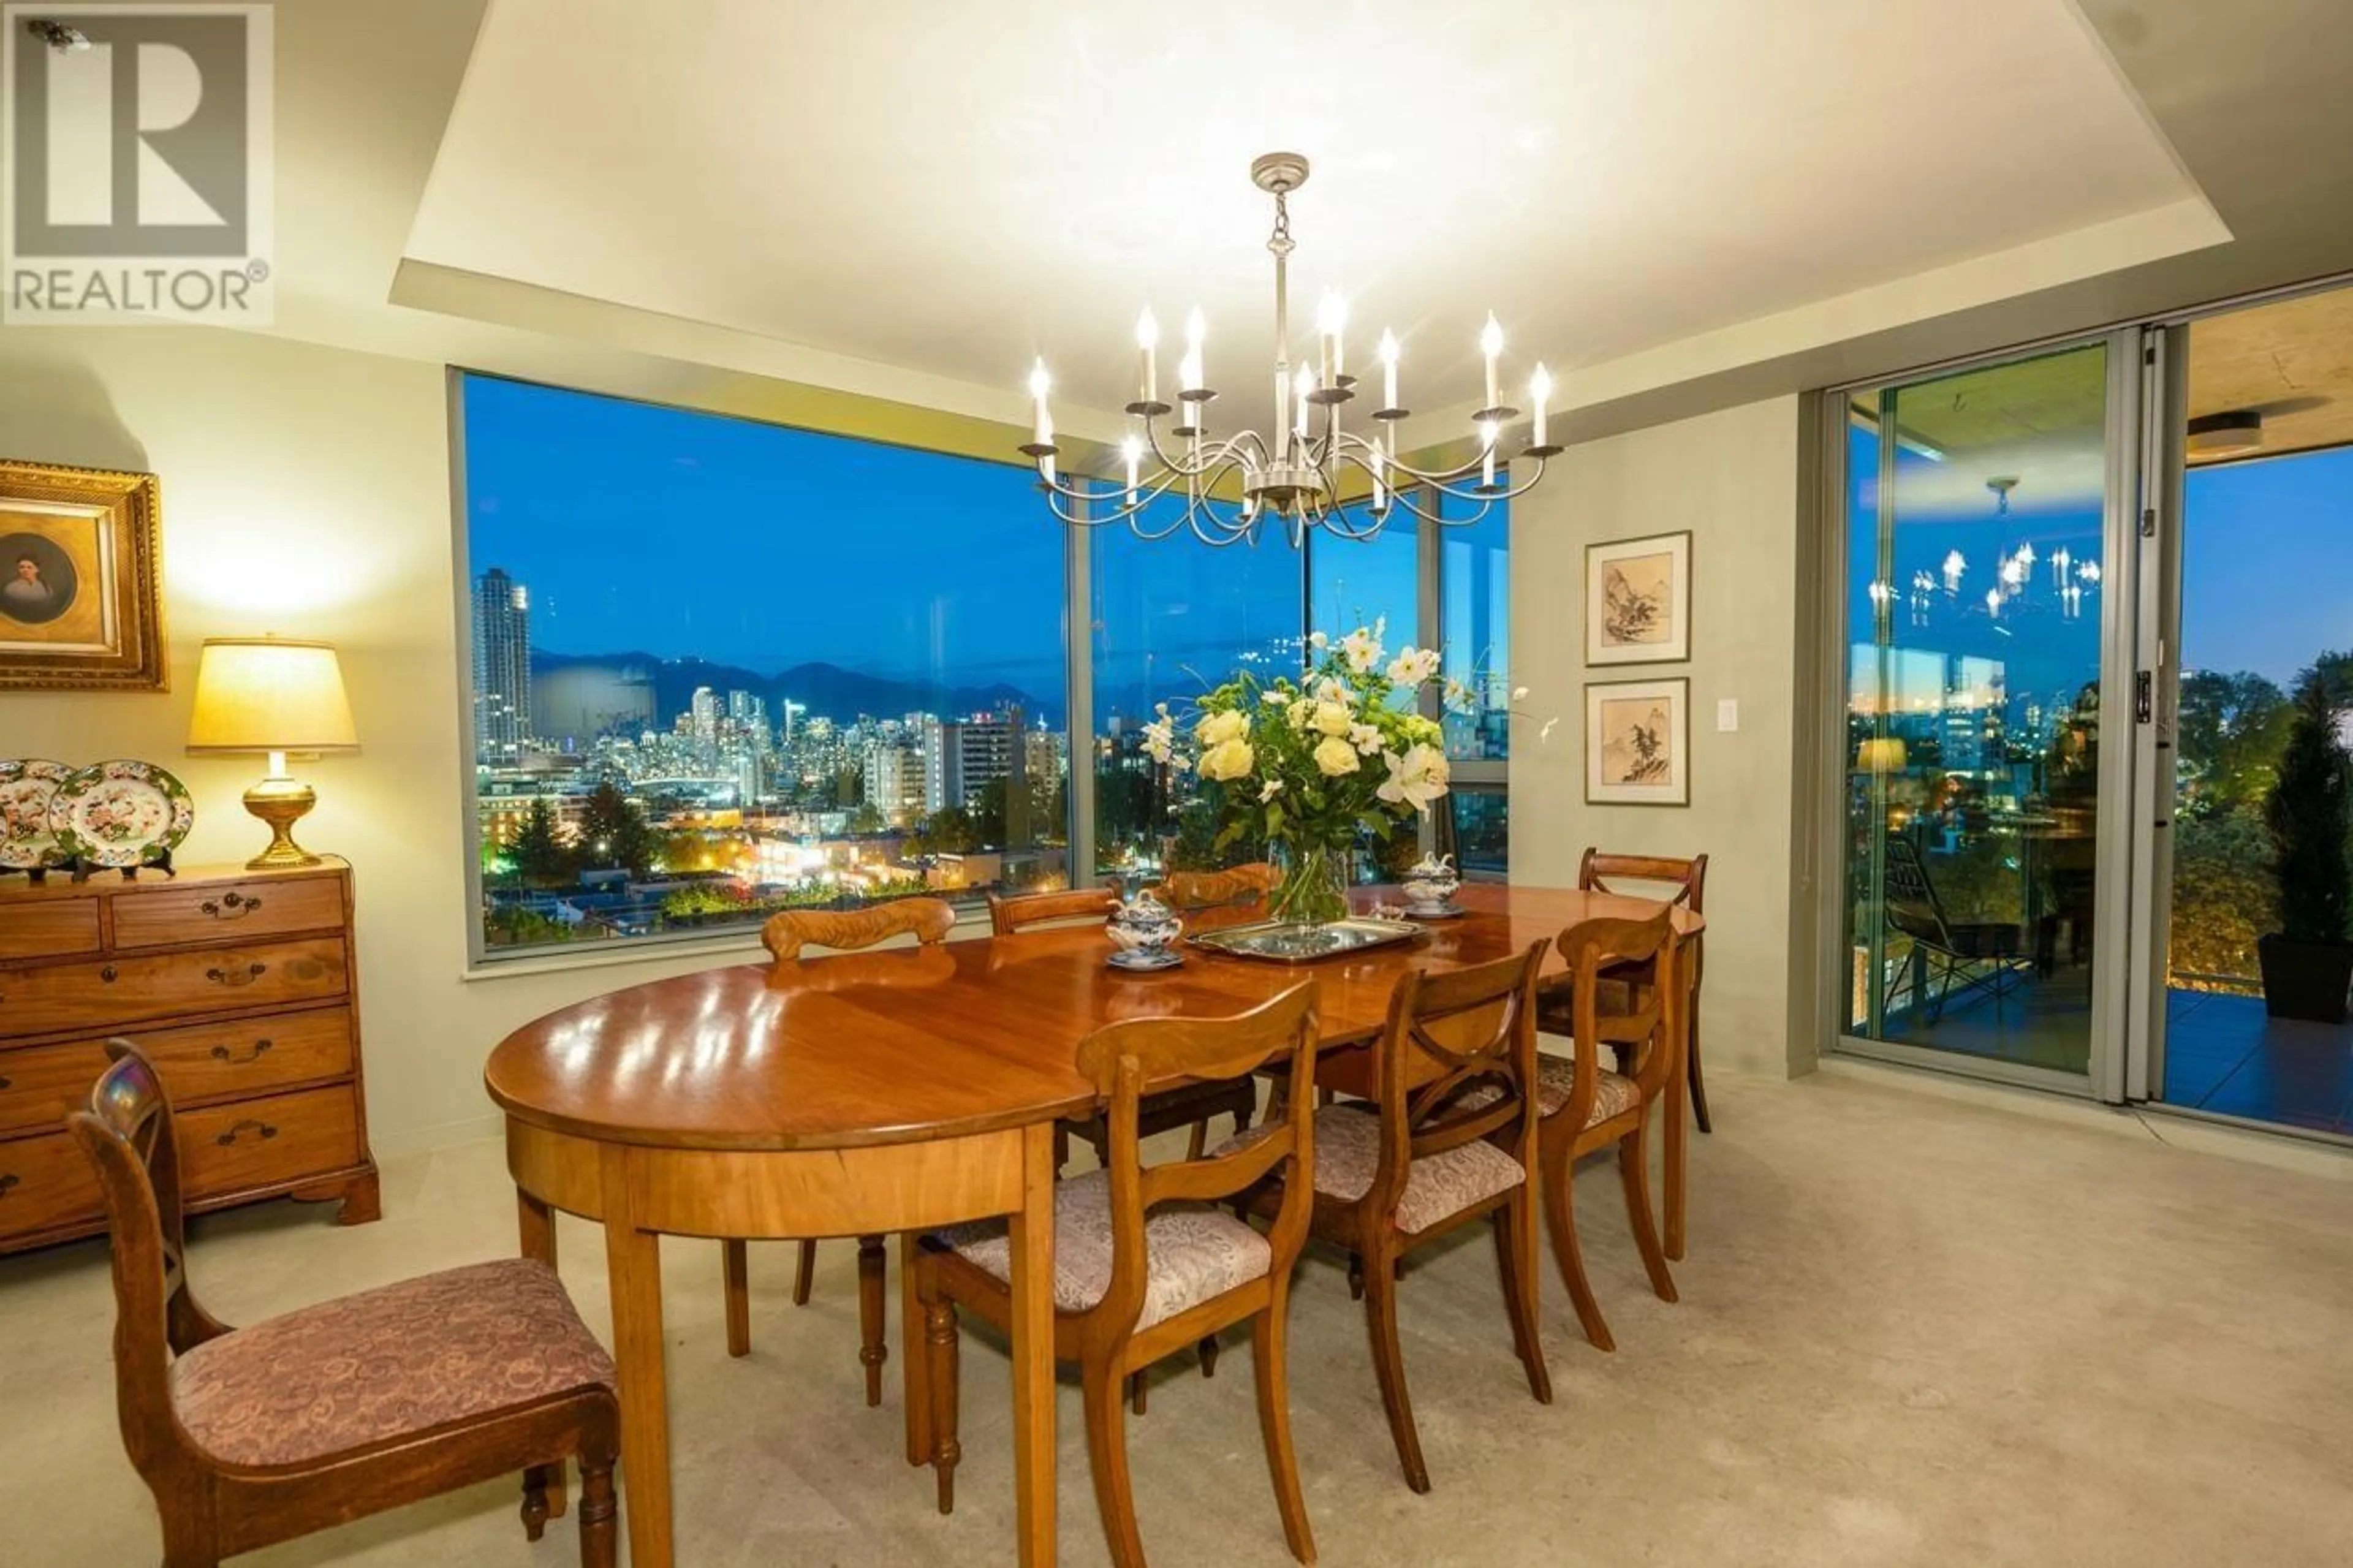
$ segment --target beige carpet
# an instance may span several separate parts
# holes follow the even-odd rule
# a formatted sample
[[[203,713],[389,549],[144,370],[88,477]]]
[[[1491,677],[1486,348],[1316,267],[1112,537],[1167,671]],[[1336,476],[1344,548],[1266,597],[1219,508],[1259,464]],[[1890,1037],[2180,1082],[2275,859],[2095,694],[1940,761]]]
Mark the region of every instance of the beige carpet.
[[[1678,1307],[1651,1297],[1628,1239],[1613,1170],[1591,1167],[1579,1182],[1588,1254],[1621,1349],[1606,1356],[1587,1347],[1549,1271],[1543,1313],[1557,1403],[1535,1405],[1514,1362],[1485,1233],[1416,1268],[1404,1291],[1405,1349],[1435,1491],[1417,1498],[1402,1485],[1378,1405],[1361,1321],[1331,1259],[1311,1259],[1297,1290],[1293,1403],[1307,1497],[1324,1563],[1947,1565],[2324,1565],[2353,1553],[2353,1185],[2166,1145],[2133,1122],[1968,1103],[1852,1074],[1795,1085],[1719,1084],[1717,1134],[1695,1141],[1693,1236]],[[936,1516],[928,1477],[902,1461],[894,1365],[884,1409],[862,1407],[849,1243],[827,1245],[812,1306],[788,1305],[789,1247],[754,1247],[754,1355],[724,1356],[715,1244],[666,1247],[681,1564],[971,1563],[1011,1561],[1004,1360],[968,1334],[958,1512]],[[111,1303],[102,1247],[86,1243],[0,1264],[0,1562],[26,1568],[152,1563],[161,1555],[151,1505],[115,1435],[109,1351]],[[338,1231],[318,1211],[280,1205],[200,1224],[192,1267],[206,1303],[232,1323],[424,1269],[510,1251],[513,1213],[497,1145],[478,1145],[388,1167],[383,1223]],[[1143,1535],[1155,1563],[1278,1565],[1287,1561],[1259,1446],[1246,1345],[1234,1344],[1207,1383],[1188,1358],[1164,1364],[1131,1442]],[[530,1547],[501,1482],[241,1560],[268,1564],[557,1565],[577,1561],[568,1519]],[[1062,1398],[1060,1512],[1066,1563],[1103,1561],[1073,1386]],[[606,1307],[598,1232],[566,1223],[565,1275],[600,1332]]]

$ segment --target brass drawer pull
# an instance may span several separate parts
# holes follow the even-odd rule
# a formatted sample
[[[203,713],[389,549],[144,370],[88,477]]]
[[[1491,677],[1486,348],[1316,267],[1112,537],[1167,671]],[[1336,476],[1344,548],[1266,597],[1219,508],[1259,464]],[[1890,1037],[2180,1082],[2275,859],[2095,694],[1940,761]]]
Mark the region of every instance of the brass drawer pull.
[[[264,1037],[255,1040],[251,1053],[241,1059],[245,1064],[259,1060],[262,1055],[272,1049],[273,1042],[270,1038]],[[214,1059],[233,1064],[239,1060],[227,1045],[214,1045],[209,1053]]]
[[[243,918],[260,909],[262,901],[258,896],[247,897],[231,891],[218,900],[206,900],[198,906],[201,913],[216,920],[232,920]]]
[[[257,1130],[262,1140],[274,1139],[280,1131],[275,1126],[254,1119],[243,1119],[234,1123],[216,1138],[216,1144],[225,1147],[235,1145],[238,1141],[241,1131],[247,1129]]]
[[[0,1196],[4,1196],[12,1189],[19,1184],[20,1181],[19,1177],[13,1173],[0,1173]]]
[[[5,1091],[13,1087],[13,1080],[5,1076],[0,1076],[0,1091]]]
[[[205,973],[207,979],[217,984],[233,987],[248,985],[266,973],[267,963],[256,960],[241,970],[224,970],[217,967],[209,969]]]

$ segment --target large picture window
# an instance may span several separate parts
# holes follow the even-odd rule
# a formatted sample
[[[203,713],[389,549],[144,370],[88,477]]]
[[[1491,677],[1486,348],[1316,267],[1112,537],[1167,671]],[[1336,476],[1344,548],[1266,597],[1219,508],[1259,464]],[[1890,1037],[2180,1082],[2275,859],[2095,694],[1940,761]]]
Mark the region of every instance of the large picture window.
[[[1218,847],[1195,782],[1151,763],[1140,737],[1159,702],[1189,715],[1192,698],[1244,668],[1295,674],[1311,623],[1335,634],[1381,618],[1392,645],[1442,639],[1483,700],[1499,690],[1501,525],[1466,530],[1461,545],[1400,516],[1376,541],[1293,543],[1278,525],[1255,542],[1215,549],[1182,533],[1148,541],[1118,525],[1090,533],[1077,583],[1067,530],[1046,514],[1026,468],[470,374],[453,378],[462,439],[462,551],[479,952],[487,958],[748,931],[781,908],[849,908],[922,892],[976,905],[987,891],[1045,889],[1255,855],[1260,846]],[[1500,763],[1470,763],[1462,788],[1500,787]],[[1445,599],[1430,586],[1441,563],[1469,584]],[[1092,819],[1093,842],[1072,854],[1071,823]],[[1499,821],[1482,855],[1463,858],[1500,866]],[[1073,689],[1092,693],[1091,711],[1069,713]]]
[[[659,937],[754,924],[781,907],[843,907],[923,890],[976,899],[986,889],[1069,885],[1063,542],[1017,468],[470,374],[461,379],[480,907],[486,950]]]

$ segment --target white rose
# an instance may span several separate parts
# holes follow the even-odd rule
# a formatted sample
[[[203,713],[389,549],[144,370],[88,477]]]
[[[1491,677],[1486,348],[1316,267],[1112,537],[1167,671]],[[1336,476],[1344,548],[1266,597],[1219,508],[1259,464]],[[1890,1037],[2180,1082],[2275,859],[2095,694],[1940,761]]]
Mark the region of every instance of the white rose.
[[[1316,705],[1310,722],[1315,731],[1331,737],[1345,737],[1355,723],[1353,716],[1347,708],[1338,703],[1324,702]]]
[[[1196,740],[1207,749],[1245,737],[1249,730],[1249,718],[1240,710],[1212,711],[1200,720],[1195,730]]]
[[[1327,776],[1337,776],[1358,771],[1360,763],[1357,752],[1345,739],[1339,736],[1329,736],[1314,749],[1314,759],[1320,771]]]
[[[1316,704],[1310,699],[1302,698],[1293,701],[1286,711],[1286,719],[1293,729],[1303,731],[1308,729],[1316,710]]]
[[[1246,776],[1255,764],[1255,753],[1247,742],[1235,737],[1210,747],[1201,757],[1198,766],[1199,776],[1211,781],[1227,781]]]
[[[1326,633],[1318,630],[1311,633],[1308,640],[1311,647],[1320,652],[1327,647],[1330,640]]]

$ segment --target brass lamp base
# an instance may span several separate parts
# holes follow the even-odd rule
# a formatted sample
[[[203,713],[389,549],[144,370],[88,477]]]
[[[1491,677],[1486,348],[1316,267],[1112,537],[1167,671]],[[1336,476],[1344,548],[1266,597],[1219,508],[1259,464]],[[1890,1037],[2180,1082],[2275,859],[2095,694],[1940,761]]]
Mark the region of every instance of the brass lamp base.
[[[266,869],[309,867],[322,864],[322,858],[301,847],[291,837],[291,826],[313,808],[316,798],[313,789],[306,784],[281,775],[263,779],[247,791],[242,797],[247,811],[270,826],[273,838],[266,851],[246,863],[248,869]]]

